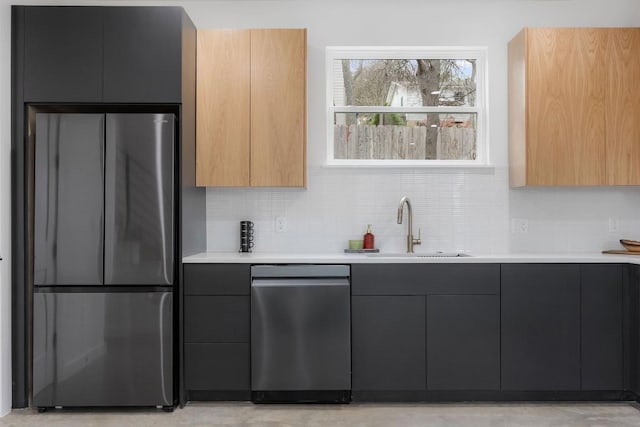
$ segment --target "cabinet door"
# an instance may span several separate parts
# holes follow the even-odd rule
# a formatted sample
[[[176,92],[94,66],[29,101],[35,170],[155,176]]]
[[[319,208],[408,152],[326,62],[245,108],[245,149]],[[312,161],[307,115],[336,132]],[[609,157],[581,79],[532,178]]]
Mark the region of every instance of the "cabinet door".
[[[526,72],[527,98],[526,102],[527,116],[527,177],[529,185],[602,185],[606,183],[605,162],[606,155],[605,132],[605,110],[604,95],[607,91],[606,74],[609,63],[604,60],[608,34],[604,29],[527,29],[527,61]]]
[[[186,343],[185,348],[185,388],[189,390],[210,391],[250,391],[250,356],[248,343]]]
[[[250,186],[249,170],[250,158],[250,71],[251,67],[250,42],[251,30],[199,30],[197,40],[197,90],[196,179],[197,186]]]
[[[607,64],[607,86],[604,92],[606,96],[605,105],[607,129],[606,141],[607,157],[606,155],[608,185],[640,185],[640,170],[637,166],[640,162],[640,119],[640,87],[638,83],[640,79],[640,28],[617,28],[609,30],[609,43],[607,51],[608,58],[602,63]]]
[[[250,296],[210,296],[202,295],[194,296],[186,295],[185,299],[184,318],[184,333],[185,341],[194,343],[203,342],[217,342],[222,343],[249,342],[250,328]]]
[[[622,265],[599,265],[581,265],[582,335],[582,390],[623,390],[622,378],[623,372],[622,280]]]
[[[306,181],[306,30],[290,29],[251,30],[251,152],[250,156],[251,186],[305,187]]]
[[[102,40],[102,19],[101,8],[93,7],[26,7],[25,12],[25,46],[24,101],[29,102],[102,102],[102,69],[103,63]]]
[[[580,390],[580,273],[578,265],[548,264],[502,264],[502,289],[501,296],[502,390],[538,391]]]
[[[429,295],[427,301],[427,390],[500,390],[500,359],[499,355],[500,321],[500,303],[498,295]]]
[[[395,390],[400,391],[425,390],[425,298],[421,296],[353,296],[352,301],[352,385],[354,390],[365,391],[380,391]]]
[[[181,77],[182,9],[178,7],[104,7],[104,102],[156,102],[181,103]]]

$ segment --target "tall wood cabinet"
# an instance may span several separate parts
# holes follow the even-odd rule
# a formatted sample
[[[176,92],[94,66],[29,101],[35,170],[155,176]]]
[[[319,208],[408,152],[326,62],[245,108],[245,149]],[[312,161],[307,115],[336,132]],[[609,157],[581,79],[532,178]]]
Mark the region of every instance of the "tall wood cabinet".
[[[636,119],[640,113],[640,87],[637,83],[640,73],[640,28],[524,28],[509,44],[509,102],[510,178],[512,186],[567,186],[640,185],[640,148],[638,144],[640,136],[640,122]]]
[[[197,182],[198,186],[261,187],[304,187],[306,183],[306,29],[261,29],[257,30],[198,30],[197,81]]]

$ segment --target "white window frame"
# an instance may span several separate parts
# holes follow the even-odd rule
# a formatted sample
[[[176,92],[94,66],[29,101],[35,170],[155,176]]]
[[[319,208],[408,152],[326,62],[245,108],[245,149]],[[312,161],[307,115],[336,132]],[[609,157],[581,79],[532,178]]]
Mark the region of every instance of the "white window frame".
[[[326,85],[327,153],[325,166],[362,167],[450,167],[478,168],[490,167],[489,159],[488,116],[488,82],[487,47],[435,47],[424,46],[418,47],[400,46],[382,47],[360,46],[331,46],[326,48]],[[346,106],[333,106],[334,71],[333,62],[342,59],[476,59],[476,107],[429,106],[425,107]],[[399,113],[477,113],[476,134],[476,160],[409,160],[357,159],[334,159],[334,113],[357,113],[360,112]]]

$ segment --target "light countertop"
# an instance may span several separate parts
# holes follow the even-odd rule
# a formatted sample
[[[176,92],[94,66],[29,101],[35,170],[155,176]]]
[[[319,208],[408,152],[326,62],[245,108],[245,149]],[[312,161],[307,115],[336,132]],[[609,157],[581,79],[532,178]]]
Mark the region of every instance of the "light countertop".
[[[495,254],[487,255],[470,253],[469,257],[400,257],[368,256],[364,254],[324,253],[266,253],[204,252],[182,258],[184,263],[235,263],[268,264],[300,263],[327,264],[333,263],[342,264],[367,263],[619,263],[640,264],[640,256],[628,255],[616,255],[595,253],[569,254]]]

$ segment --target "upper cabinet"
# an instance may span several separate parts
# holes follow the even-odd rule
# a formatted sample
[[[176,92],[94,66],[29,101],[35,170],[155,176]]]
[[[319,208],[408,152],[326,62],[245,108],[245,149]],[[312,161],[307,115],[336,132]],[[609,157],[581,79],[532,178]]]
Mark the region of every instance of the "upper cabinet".
[[[196,160],[197,186],[305,187],[306,183],[306,29],[265,29],[261,30],[199,30],[197,60],[197,155]]]
[[[621,29],[610,30],[610,34],[607,51],[609,67],[605,90],[607,158],[607,182],[611,185],[640,185],[640,28],[625,28]]]
[[[103,103],[180,103],[182,98],[182,65],[184,32],[195,30],[181,7],[24,7],[24,102]]]
[[[640,172],[637,167],[640,163],[640,121],[636,120],[640,112],[640,88],[636,83],[640,77],[640,28],[549,28],[539,29],[525,28],[509,44],[509,98],[510,178],[512,186],[567,186],[640,185]]]
[[[102,14],[100,8],[90,7],[26,7],[24,15],[24,97],[26,101],[48,102],[52,101],[73,102],[99,102],[102,97],[102,72],[103,64],[102,41]]]
[[[111,7],[104,9],[104,102],[180,102],[181,96],[182,38],[183,9],[178,7]]]

